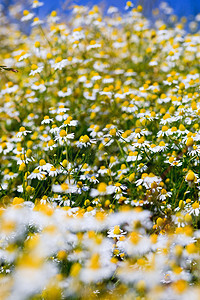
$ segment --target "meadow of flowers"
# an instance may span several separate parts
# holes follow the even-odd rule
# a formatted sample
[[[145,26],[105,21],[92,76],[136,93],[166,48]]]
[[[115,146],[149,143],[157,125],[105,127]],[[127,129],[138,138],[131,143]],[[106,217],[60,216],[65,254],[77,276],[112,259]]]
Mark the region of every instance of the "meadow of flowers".
[[[153,25],[143,17],[141,5],[135,8],[129,0],[123,13],[119,13],[115,7],[110,7],[105,15],[99,7],[74,6],[71,17],[62,18],[54,11],[41,21],[38,16],[38,10],[42,3],[34,0],[29,10],[20,11],[20,6],[11,7],[10,11],[19,14],[21,28],[30,26],[31,30],[28,35],[0,11],[0,53],[1,57],[0,66],[0,299],[17,300],[102,299],[144,299],[153,300],[200,299],[200,220],[199,216],[200,180],[200,93],[199,89],[200,81],[200,36],[198,32],[190,33],[184,30],[184,19],[180,22],[171,14],[167,25],[159,17]]]

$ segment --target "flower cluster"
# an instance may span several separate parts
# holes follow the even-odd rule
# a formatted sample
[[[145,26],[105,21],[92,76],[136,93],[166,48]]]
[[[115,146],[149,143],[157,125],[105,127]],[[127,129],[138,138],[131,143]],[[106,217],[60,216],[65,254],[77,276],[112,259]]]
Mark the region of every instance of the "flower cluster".
[[[1,210],[0,220],[1,228],[1,250],[0,254],[1,266],[1,289],[0,293],[1,299],[31,299],[38,296],[44,299],[67,299],[93,297],[97,294],[98,297],[118,299],[141,297],[145,295],[150,299],[184,299],[190,295],[197,300],[200,291],[193,286],[190,286],[196,273],[195,281],[200,280],[198,269],[199,258],[198,249],[198,244],[200,240],[200,230],[194,232],[188,217],[183,220],[185,228],[177,228],[169,234],[155,233],[150,233],[152,226],[151,213],[140,208],[130,209],[123,209],[113,214],[97,209],[88,212],[82,208],[55,208],[48,204],[34,204],[15,197],[11,206]],[[158,227],[163,227],[163,220],[158,217],[157,222]]]
[[[199,299],[199,279],[200,257],[199,253],[200,173],[199,165],[200,145],[200,79],[199,72],[200,42],[199,33],[189,33],[184,29],[185,21],[178,22],[165,3],[159,7],[168,16],[161,18],[157,17],[154,26],[143,15],[141,6],[135,7],[131,1],[127,2],[123,14],[111,6],[105,15],[98,6],[74,6],[69,23],[54,11],[44,20],[39,20],[38,11],[43,2],[34,1],[29,10],[23,10],[21,6],[10,6],[10,14],[31,29],[27,36],[15,23],[9,24],[0,5],[1,72],[0,89],[0,206],[1,242],[0,247],[1,299],[81,299],[98,297],[108,299],[187,299],[191,294],[192,299]]]

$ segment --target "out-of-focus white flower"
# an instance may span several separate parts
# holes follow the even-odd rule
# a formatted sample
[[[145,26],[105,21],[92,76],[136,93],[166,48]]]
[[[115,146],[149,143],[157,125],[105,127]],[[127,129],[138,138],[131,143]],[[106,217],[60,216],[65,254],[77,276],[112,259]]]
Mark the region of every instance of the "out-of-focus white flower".
[[[40,2],[36,0],[34,0],[32,6],[31,7],[33,8],[37,8],[42,6],[45,4],[42,2]]]
[[[34,13],[30,13],[29,11],[25,10],[24,9],[23,14],[24,15],[21,19],[21,22],[25,22],[29,21],[34,17]]]
[[[20,127],[20,129],[16,136],[19,137],[26,136],[27,134],[32,132],[33,131],[29,131],[24,128],[26,127]]]
[[[29,72],[29,76],[37,74],[42,72],[42,71],[44,67],[42,66],[39,67],[35,65],[32,65],[32,69],[30,73]]]

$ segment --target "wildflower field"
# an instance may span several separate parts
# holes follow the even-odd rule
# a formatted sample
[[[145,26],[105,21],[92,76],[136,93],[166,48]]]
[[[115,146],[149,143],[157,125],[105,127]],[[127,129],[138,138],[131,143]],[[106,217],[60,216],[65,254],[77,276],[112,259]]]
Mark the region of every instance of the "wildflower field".
[[[133,7],[129,0],[123,13],[119,13],[116,8],[110,7],[105,15],[98,6],[74,6],[71,17],[62,18],[54,11],[41,21],[38,16],[38,10],[42,3],[34,0],[29,10],[21,11],[20,26],[0,12],[0,223],[0,299],[5,300],[118,299],[155,300],[200,299],[200,206],[200,89],[200,33],[190,33],[184,29],[184,19],[179,22],[171,15],[167,24],[160,18],[153,24],[143,16],[141,6]],[[28,35],[19,27],[31,27]]]

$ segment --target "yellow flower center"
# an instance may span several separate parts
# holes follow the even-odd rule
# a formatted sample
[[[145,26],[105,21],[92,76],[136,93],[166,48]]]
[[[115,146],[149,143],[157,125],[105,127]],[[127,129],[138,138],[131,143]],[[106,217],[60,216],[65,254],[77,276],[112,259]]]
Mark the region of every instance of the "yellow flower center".
[[[195,209],[199,208],[199,203],[198,202],[194,202],[192,205],[192,208]]]
[[[189,137],[186,142],[186,146],[189,147],[193,145],[194,143],[194,141],[192,137]]]
[[[92,258],[91,256],[90,264],[90,268],[95,269],[99,269],[100,267],[100,263],[99,254],[93,254]]]
[[[67,134],[65,130],[63,130],[65,129],[61,130],[59,134],[61,137],[65,137]]]
[[[81,136],[79,140],[79,142],[85,143],[89,142],[90,139],[89,138],[87,135],[83,135],[85,136]]]
[[[56,171],[56,169],[53,165],[50,170],[51,171]]]
[[[29,12],[28,10],[24,10],[23,13],[24,16],[26,16],[30,13]]]
[[[55,144],[53,140],[51,140],[48,142],[48,146],[53,146]]]
[[[41,166],[46,165],[46,161],[43,159],[42,158],[39,162],[40,167]]]
[[[168,128],[167,126],[162,126],[162,131],[165,132],[169,129]]]
[[[20,127],[19,132],[24,132],[26,130],[25,127]]]
[[[114,227],[113,234],[118,235],[121,233],[120,229],[118,225],[117,225],[115,226]]]
[[[137,244],[139,243],[140,238],[138,233],[136,232],[132,232],[130,236],[130,239],[132,243],[136,245]]]
[[[187,181],[194,181],[195,180],[195,176],[194,172],[190,170],[187,175],[186,178]]]
[[[68,125],[72,119],[72,117],[70,115],[64,122],[65,125]]]
[[[61,188],[63,191],[68,190],[69,187],[67,183],[63,183],[62,185],[61,183]]]
[[[33,70],[37,70],[38,68],[39,67],[35,64],[32,64],[31,69]]]
[[[105,193],[106,191],[107,186],[106,183],[102,182],[103,183],[99,183],[97,189],[100,193]]]

